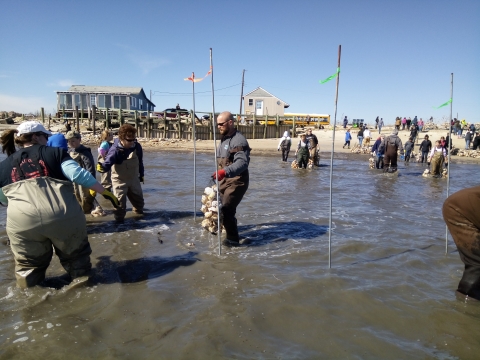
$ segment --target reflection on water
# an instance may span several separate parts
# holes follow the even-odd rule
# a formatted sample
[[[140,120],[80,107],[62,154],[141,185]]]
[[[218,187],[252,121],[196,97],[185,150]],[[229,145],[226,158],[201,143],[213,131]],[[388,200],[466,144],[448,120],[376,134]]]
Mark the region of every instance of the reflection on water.
[[[144,189],[147,211],[144,217],[128,214],[124,224],[115,224],[111,211],[106,218],[88,218],[88,231],[93,250],[92,259],[94,270],[89,283],[78,287],[63,286],[66,280],[58,259],[54,259],[48,273],[47,286],[24,290],[15,289],[14,266],[4,227],[0,235],[0,304],[2,318],[0,329],[1,358],[34,359],[42,356],[108,358],[353,358],[476,358],[480,347],[480,305],[457,300],[454,293],[464,267],[450,239],[449,253],[445,256],[445,225],[441,217],[441,207],[446,195],[446,180],[421,177],[424,168],[419,164],[401,165],[397,175],[386,175],[368,168],[368,161],[340,159],[334,162],[334,183],[332,249],[332,270],[328,265],[329,166],[308,170],[294,170],[275,157],[252,157],[250,169],[252,182],[246,196],[238,208],[239,231],[252,239],[251,245],[223,250],[219,257],[217,238],[200,229],[201,216],[194,222],[193,193],[192,154],[159,152],[145,154],[146,173]],[[477,165],[451,164],[451,192],[473,185],[471,174],[477,172]],[[197,204],[213,170],[213,156],[197,154]],[[6,210],[0,208],[0,222],[5,226]],[[102,206],[110,210],[109,203],[100,198]]]

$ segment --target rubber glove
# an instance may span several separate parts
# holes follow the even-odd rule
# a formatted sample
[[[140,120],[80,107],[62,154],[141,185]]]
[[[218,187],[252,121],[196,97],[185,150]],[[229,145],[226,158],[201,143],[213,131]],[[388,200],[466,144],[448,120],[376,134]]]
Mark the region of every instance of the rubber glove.
[[[139,176],[140,183],[141,181],[144,185],[144,177],[143,176]]]
[[[220,181],[224,179],[226,175],[226,173],[224,169],[220,169],[222,170],[218,170],[218,181]],[[214,172],[212,176],[212,177],[214,180],[217,179],[217,172]]]
[[[104,198],[110,201],[111,201],[112,205],[116,208],[118,208],[120,205],[119,201],[115,195],[109,191],[108,190],[104,190],[101,194]]]
[[[106,172],[101,163],[97,163],[97,165],[96,170],[101,173],[105,173]]]

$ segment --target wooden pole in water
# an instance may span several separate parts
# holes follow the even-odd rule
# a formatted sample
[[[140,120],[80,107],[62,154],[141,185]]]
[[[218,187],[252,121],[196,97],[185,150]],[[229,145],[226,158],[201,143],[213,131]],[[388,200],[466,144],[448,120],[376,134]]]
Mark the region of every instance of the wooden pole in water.
[[[74,129],[75,127],[78,133],[79,131],[79,117],[78,106],[79,105],[75,106],[75,122]]]
[[[338,70],[336,81],[336,94],[335,101],[334,122],[332,138],[332,145],[330,165],[330,189],[329,212],[329,234],[328,239],[329,255],[328,253],[329,268],[331,268],[331,240],[332,218],[332,189],[333,167],[334,146],[335,138],[336,118],[337,114],[338,94],[339,83],[340,71]],[[341,45],[339,45],[338,52],[338,64],[337,68],[340,69],[341,53]]]
[[[210,48],[210,58],[211,80],[212,102],[212,113],[213,115],[211,121],[213,129],[214,151],[214,157],[215,161],[214,165],[215,167],[215,171],[219,170],[218,169],[217,160],[217,152],[216,135],[217,125],[215,115],[214,90],[213,67],[213,63],[212,48]],[[215,181],[217,190],[217,208],[218,212],[217,221],[217,229],[218,249],[218,254],[221,255],[221,226],[220,217],[221,207],[219,199],[219,183],[217,176]]]
[[[448,154],[447,178],[447,198],[449,197],[450,167],[450,154],[452,139],[451,140],[452,135],[451,130],[452,132],[452,117],[453,95],[453,73],[451,73],[451,86],[450,117],[449,138],[449,144],[447,144]],[[445,248],[445,253],[448,254],[448,226],[446,226]]]

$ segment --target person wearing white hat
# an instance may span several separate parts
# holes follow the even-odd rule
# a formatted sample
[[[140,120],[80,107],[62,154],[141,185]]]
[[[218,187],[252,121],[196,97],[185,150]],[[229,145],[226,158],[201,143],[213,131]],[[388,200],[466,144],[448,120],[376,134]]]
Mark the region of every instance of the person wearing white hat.
[[[91,250],[86,231],[86,221],[83,212],[74,195],[72,181],[100,193],[118,207],[118,201],[114,195],[104,189],[89,172],[79,166],[63,148],[46,146],[50,131],[46,130],[43,125],[35,121],[23,122],[16,130],[6,130],[0,138],[3,150],[9,157],[0,163],[0,202],[8,204],[6,229],[14,256],[17,286],[25,288],[39,284],[44,280],[46,271],[52,258],[54,249],[63,267],[73,279],[88,276],[91,269],[90,256]]]

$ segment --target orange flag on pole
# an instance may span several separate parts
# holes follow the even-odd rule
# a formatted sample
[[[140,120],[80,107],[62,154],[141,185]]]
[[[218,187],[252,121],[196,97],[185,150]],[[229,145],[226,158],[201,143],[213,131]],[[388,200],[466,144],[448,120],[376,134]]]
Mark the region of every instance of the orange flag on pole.
[[[206,75],[202,78],[195,78],[193,71],[191,77],[185,78],[183,79],[186,81],[199,82],[201,81],[211,74],[212,70],[212,67],[210,67],[210,68]]]

